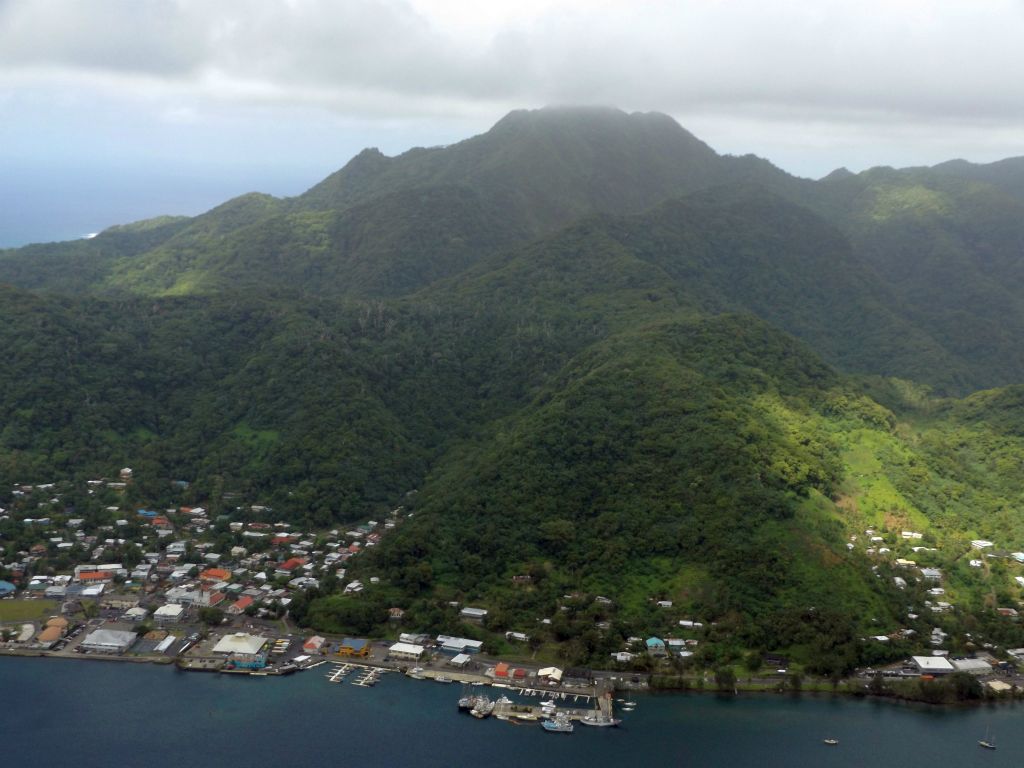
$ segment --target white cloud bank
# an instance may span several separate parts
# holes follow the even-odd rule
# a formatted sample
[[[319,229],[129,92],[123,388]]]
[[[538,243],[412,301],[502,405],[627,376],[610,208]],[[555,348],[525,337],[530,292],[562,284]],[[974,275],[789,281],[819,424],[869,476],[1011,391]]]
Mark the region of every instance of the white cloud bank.
[[[790,167],[800,157],[819,158],[820,171],[837,164],[866,164],[873,147],[877,162],[917,162],[934,152],[981,157],[1024,153],[1024,4],[1018,0],[573,0],[488,0],[484,3],[437,0],[0,0],[0,92],[56,93],[65,89],[136,101],[170,120],[197,121],[210,111],[259,108],[328,110],[347,119],[371,121],[493,121],[508,109],[550,103],[596,103],[669,113],[721,150],[764,154]]]

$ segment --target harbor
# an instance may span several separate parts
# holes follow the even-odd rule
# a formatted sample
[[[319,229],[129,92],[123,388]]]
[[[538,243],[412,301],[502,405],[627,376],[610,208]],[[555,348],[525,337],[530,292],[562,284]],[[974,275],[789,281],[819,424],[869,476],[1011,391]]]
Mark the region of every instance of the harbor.
[[[598,681],[588,690],[555,687],[541,688],[500,683],[487,676],[413,667],[400,670],[379,664],[324,659],[315,665],[329,664],[331,669],[322,675],[328,683],[338,685],[347,682],[354,687],[366,688],[375,686],[387,672],[401,671],[410,679],[446,684],[458,683],[462,692],[457,701],[457,709],[479,719],[493,718],[513,724],[540,723],[546,731],[572,734],[576,723],[594,727],[617,727],[621,721],[614,716],[614,688],[606,681]]]
[[[568,768],[644,761],[671,765],[776,768],[803,765],[855,768],[867,765],[897,765],[913,768],[955,765],[1015,766],[1024,744],[1019,705],[951,710],[804,694],[800,697],[756,696],[717,697],[682,694],[637,694],[637,709],[630,715],[617,700],[614,715],[623,720],[618,728],[590,728],[578,720],[569,739],[563,732],[544,730],[539,721],[479,719],[457,710],[462,684],[435,684],[385,672],[371,692],[351,684],[360,670],[352,669],[343,684],[330,684],[323,675],[334,668],[330,663],[288,678],[178,674],[147,664],[80,664],[41,659],[0,657],[0,687],[7,691],[39,689],[39,697],[17,697],[5,713],[4,748],[13,761],[35,766],[40,744],[74,741],[76,750],[58,750],[46,760],[52,768],[139,764],[140,754],[151,768],[203,763],[223,768],[247,768],[293,760],[299,733],[309,767],[334,766],[434,768],[480,764],[498,768],[528,765]],[[468,686],[468,692],[536,707],[546,700],[488,686]],[[114,701],[132,701],[129,707],[95,707],[97,691]],[[996,751],[982,750],[977,741],[986,737],[999,745]],[[592,704],[565,698],[560,706],[586,708]],[[245,739],[227,740],[223,734],[245,732]],[[108,736],[115,727],[123,736],[114,743]],[[824,738],[835,738],[837,746],[823,744]]]

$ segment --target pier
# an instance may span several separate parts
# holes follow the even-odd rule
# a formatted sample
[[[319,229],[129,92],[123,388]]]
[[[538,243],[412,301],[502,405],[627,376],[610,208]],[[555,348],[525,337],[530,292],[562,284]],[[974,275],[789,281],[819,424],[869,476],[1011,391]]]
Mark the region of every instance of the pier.
[[[324,676],[330,683],[342,683],[348,675],[354,671],[359,669],[357,678],[351,684],[358,687],[370,687],[376,684],[382,675],[391,670],[382,667],[344,662],[330,662],[336,665],[334,669]]]

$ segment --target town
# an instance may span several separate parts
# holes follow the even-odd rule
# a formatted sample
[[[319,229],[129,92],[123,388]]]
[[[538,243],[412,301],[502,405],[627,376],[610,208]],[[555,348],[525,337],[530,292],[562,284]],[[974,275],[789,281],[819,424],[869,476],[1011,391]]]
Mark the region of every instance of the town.
[[[881,560],[871,568],[903,591],[923,590],[920,607],[907,612],[908,625],[862,638],[864,643],[882,648],[901,643],[920,651],[864,669],[841,681],[807,679],[784,655],[766,653],[729,668],[693,665],[714,628],[692,617],[672,619],[673,635],[630,636],[602,671],[546,664],[530,657],[527,632],[506,631],[506,640],[525,649],[505,660],[484,653],[484,641],[444,634],[433,636],[404,627],[404,611],[396,606],[389,610],[389,637],[366,638],[318,633],[292,623],[288,606],[312,589],[357,595],[378,586],[379,577],[347,578],[362,552],[377,545],[409,515],[400,504],[379,519],[319,531],[299,531],[261,504],[222,505],[217,513],[196,504],[152,509],[132,504],[133,470],[125,467],[112,479],[15,486],[0,513],[0,654],[171,663],[183,670],[281,676],[330,662],[337,666],[327,677],[337,683],[350,669],[402,671],[415,678],[503,686],[524,691],[547,691],[600,705],[614,690],[662,687],[762,690],[824,689],[899,695],[899,684],[912,679],[916,684],[959,673],[970,676],[981,698],[1016,697],[1024,688],[1017,664],[1024,664],[1023,648],[1002,648],[971,632],[957,637],[927,620],[953,614],[940,568],[911,560],[911,554],[931,564],[938,551],[917,531],[882,532],[871,529],[849,537],[848,550]],[[1004,552],[986,540],[974,540],[965,570],[1007,570],[1003,562],[1024,563],[1024,552]],[[454,605],[466,627],[484,627],[488,619],[487,607]],[[1017,622],[1017,609],[1008,606],[997,609],[1002,620]],[[673,613],[672,600],[651,598],[660,612]],[[925,638],[913,627],[930,627]],[[1014,575],[1014,583],[1024,586],[1024,576]],[[177,481],[176,490],[187,490],[187,482]],[[360,678],[370,686],[375,673]],[[593,601],[612,603],[600,594]]]

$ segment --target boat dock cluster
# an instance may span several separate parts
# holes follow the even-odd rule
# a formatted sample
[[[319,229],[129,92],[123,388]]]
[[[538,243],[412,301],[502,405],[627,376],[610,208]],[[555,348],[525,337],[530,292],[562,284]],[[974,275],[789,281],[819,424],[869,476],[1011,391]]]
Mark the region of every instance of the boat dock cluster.
[[[351,663],[331,662],[332,670],[324,676],[330,683],[343,683],[350,674],[354,676],[351,684],[358,687],[371,687],[376,684],[382,675],[389,671],[387,668]]]
[[[538,721],[546,731],[561,733],[572,733],[576,723],[598,727],[615,727],[621,722],[613,717],[612,699],[609,693],[595,697],[572,695],[574,705],[582,698],[587,701],[595,699],[597,707],[568,707],[559,705],[568,699],[568,695],[527,689],[529,690],[509,690],[493,701],[485,694],[467,694],[459,698],[458,709],[480,719],[491,716],[516,725]],[[538,704],[511,699],[509,693],[545,696]]]
[[[458,701],[458,709],[479,719],[491,717],[513,724],[539,723],[547,732],[572,733],[576,724],[597,727],[613,727],[621,723],[613,714],[614,701],[611,687],[605,682],[596,683],[588,692],[524,687],[470,678],[476,676],[459,675],[463,688],[462,694]],[[324,675],[328,682],[338,684],[353,676],[352,684],[359,687],[372,687],[389,669],[380,666],[350,662],[330,661],[331,669]],[[406,676],[416,679],[429,679],[439,683],[455,683],[452,677],[419,667],[414,667],[405,671]],[[501,689],[500,695],[495,699],[485,693],[485,690]],[[628,702],[623,705],[623,711],[633,711],[634,703]]]

